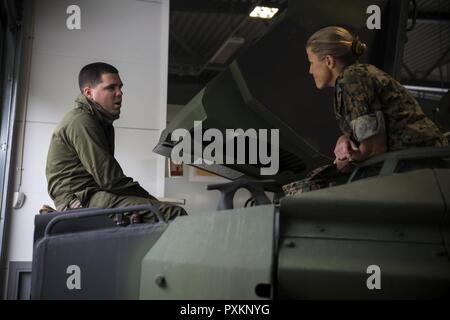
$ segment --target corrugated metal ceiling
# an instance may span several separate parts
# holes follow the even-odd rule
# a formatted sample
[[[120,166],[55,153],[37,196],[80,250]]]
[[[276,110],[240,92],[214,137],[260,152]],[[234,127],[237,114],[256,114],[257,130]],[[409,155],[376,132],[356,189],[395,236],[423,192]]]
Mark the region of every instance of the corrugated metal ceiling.
[[[419,6],[420,11],[431,12],[448,12],[450,3],[450,1],[446,0],[418,0],[417,2],[418,8]]]
[[[446,0],[419,0],[417,3],[417,22],[415,28],[407,34],[408,41],[405,45],[404,54],[402,76],[402,81],[407,83],[443,87],[448,87],[450,83],[449,71],[450,65],[450,57],[449,53],[450,47],[450,1]]]
[[[273,21],[249,18],[248,13],[256,5],[260,3],[278,7],[282,9],[288,5],[288,0],[171,0],[169,56],[169,84],[176,82],[188,82],[201,87],[224,68],[224,64],[211,63],[210,60],[231,36],[245,38],[245,43],[242,48],[265,34]],[[450,0],[416,0],[417,7],[415,28],[407,33],[407,41],[405,45],[401,81],[405,84],[423,85],[450,88]]]
[[[195,1],[177,0],[171,2],[169,56],[169,73],[182,76],[199,76],[206,72],[219,71],[224,66],[210,63],[210,60],[230,37],[239,37],[246,41],[242,47],[265,34],[271,24],[276,18],[269,21],[251,18],[247,15],[255,5],[263,4],[282,8],[287,4],[287,0],[271,0],[267,1],[245,0],[201,0]]]

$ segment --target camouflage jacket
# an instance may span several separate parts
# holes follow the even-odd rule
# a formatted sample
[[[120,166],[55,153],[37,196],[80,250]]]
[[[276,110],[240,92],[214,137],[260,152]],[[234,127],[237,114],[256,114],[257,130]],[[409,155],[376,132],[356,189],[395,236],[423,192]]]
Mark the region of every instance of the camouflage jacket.
[[[100,111],[89,103],[90,102],[81,94],[75,101],[75,106],[66,114],[53,132],[47,157],[46,174],[48,185],[48,191],[58,210],[63,209],[74,197],[78,198],[84,207],[92,194],[101,190],[120,195],[128,195],[144,197],[151,197],[148,192],[130,177],[125,176],[119,164],[114,157],[114,128],[111,123],[105,121]]]
[[[398,150],[415,147],[437,146],[435,147],[447,146],[448,142],[433,122],[426,117],[418,103],[399,82],[384,72],[371,65],[365,64],[353,64],[345,68],[341,75],[336,79],[334,99],[334,107],[336,118],[342,132],[351,138],[356,142],[360,142],[375,135],[383,133],[387,134],[387,146],[389,151]]]

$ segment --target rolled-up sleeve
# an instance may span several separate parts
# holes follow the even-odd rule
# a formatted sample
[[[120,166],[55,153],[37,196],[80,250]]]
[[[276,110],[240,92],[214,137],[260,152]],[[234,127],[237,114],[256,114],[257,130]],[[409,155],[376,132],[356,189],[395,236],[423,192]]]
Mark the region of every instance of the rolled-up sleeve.
[[[385,125],[384,117],[382,111],[376,111],[376,112],[361,116],[351,121],[351,126],[353,133],[354,138],[359,142],[372,137],[379,134],[383,134],[386,132]]]
[[[343,115],[351,131],[350,133],[354,140],[360,142],[376,135],[385,133],[386,129],[384,116],[377,102],[376,88],[374,83],[369,77],[359,76],[353,76],[341,85],[344,108],[343,107],[344,113]]]

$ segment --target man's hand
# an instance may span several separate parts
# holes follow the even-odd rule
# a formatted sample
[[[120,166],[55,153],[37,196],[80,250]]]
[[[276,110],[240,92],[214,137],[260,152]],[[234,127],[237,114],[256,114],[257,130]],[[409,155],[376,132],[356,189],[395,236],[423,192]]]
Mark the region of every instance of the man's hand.
[[[351,155],[356,151],[358,150],[358,148],[354,142],[351,139],[344,135],[343,135],[338,138],[334,151],[336,158],[336,159],[341,161],[351,159]]]

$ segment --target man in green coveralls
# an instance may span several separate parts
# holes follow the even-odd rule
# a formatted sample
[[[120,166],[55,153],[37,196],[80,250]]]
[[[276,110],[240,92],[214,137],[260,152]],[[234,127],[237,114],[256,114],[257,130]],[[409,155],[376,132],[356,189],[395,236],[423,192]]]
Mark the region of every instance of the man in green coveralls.
[[[113,122],[120,117],[122,102],[122,82],[116,68],[106,63],[98,62],[87,65],[80,70],[79,77],[79,85],[81,93],[75,101],[74,107],[65,115],[56,128],[52,136],[46,164],[46,175],[48,183],[48,192],[55,204],[58,211],[86,207],[109,208],[148,204],[157,206],[166,220],[171,220],[177,216],[186,214],[183,208],[159,202],[135,181],[131,178],[126,176],[114,156],[114,131]],[[146,221],[157,221],[152,213],[146,212],[141,215],[133,214],[132,223],[135,219],[140,220],[144,217]],[[129,224],[130,217],[126,216],[120,223]]]

